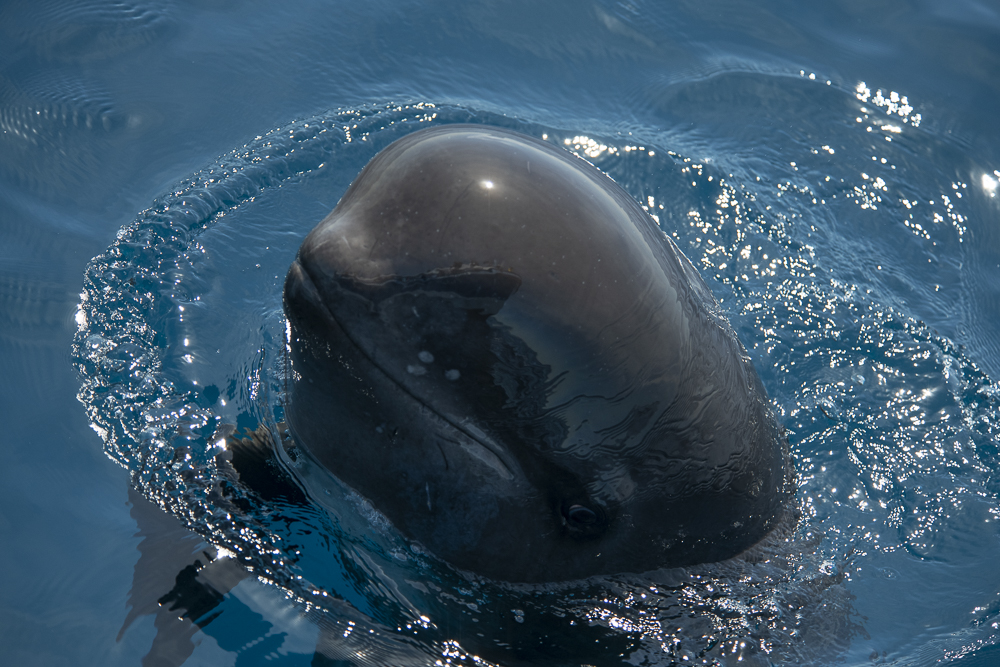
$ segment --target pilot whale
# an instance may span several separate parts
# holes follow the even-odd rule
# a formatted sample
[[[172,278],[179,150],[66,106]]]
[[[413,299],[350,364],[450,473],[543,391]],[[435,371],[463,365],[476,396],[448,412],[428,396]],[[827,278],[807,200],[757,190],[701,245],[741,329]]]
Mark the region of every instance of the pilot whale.
[[[553,582],[717,561],[735,556],[763,539],[786,515],[794,489],[787,442],[747,353],[694,266],[631,196],[594,166],[558,147],[504,128],[455,124],[416,131],[383,148],[362,170],[332,212],[306,236],[284,284],[289,380],[285,417],[295,441],[317,462],[366,499],[406,537],[458,569],[501,581],[524,583]]]

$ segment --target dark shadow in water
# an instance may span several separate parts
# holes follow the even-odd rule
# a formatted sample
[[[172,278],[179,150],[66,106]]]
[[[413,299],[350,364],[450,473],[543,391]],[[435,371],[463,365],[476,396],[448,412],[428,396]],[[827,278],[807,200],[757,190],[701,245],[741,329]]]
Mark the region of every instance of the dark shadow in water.
[[[156,634],[150,649],[141,662],[144,667],[176,667],[182,665],[194,652],[195,644],[192,640],[199,629],[203,629],[222,612],[216,610],[228,592],[251,574],[229,558],[218,558],[215,549],[133,489],[129,488],[130,514],[137,524],[140,556],[135,566],[132,585],[127,604],[131,607],[116,638],[120,641],[129,627],[142,616],[153,615]]]

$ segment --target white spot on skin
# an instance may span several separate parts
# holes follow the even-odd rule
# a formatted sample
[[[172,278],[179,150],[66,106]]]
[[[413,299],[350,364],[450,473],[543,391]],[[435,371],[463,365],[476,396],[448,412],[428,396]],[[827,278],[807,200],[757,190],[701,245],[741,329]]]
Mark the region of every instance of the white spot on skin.
[[[429,364],[434,362],[434,358],[433,354],[428,351],[424,350],[419,352],[417,356],[420,361]]]
[[[426,368],[418,364],[415,365],[407,365],[406,369],[408,373],[419,376],[426,374]]]
[[[447,380],[454,381],[459,379],[461,375],[459,370],[455,369],[450,369],[445,372],[445,377]]]

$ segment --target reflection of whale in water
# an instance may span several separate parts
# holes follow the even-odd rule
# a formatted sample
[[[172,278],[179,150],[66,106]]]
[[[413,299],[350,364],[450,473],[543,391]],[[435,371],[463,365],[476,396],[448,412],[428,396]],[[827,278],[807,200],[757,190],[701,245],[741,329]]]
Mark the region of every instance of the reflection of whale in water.
[[[317,667],[336,666],[374,667],[386,664],[413,665],[427,664],[415,647],[381,640],[359,631],[358,636],[345,637],[344,626],[322,613],[309,613],[289,601],[271,586],[263,585],[237,559],[202,540],[133,489],[129,490],[130,515],[136,522],[139,554],[128,599],[129,610],[118,636],[119,641],[136,621],[151,614],[156,633],[142,663],[143,667],[181,667],[208,638],[218,644],[215,654],[203,646],[196,657],[204,661],[207,655],[225,663],[232,654],[238,655],[237,664],[257,664],[274,658],[276,653],[311,656],[310,664]],[[219,461],[228,480],[263,500],[286,499],[296,504],[308,502],[300,489],[284,472],[274,451],[270,433],[263,427],[242,437],[228,436],[229,444]],[[327,603],[347,619],[358,615],[347,612],[332,599]],[[227,635],[234,623],[241,627],[240,640]]]
[[[542,142],[502,129],[454,125],[414,133],[387,147],[368,164],[333,212],[308,235],[285,282],[292,384],[287,416],[297,440],[323,465],[367,498],[402,531],[457,567],[507,581],[541,582],[722,560],[753,546],[776,525],[792,489],[788,452],[754,368],[695,269],[626,192],[583,161]]]

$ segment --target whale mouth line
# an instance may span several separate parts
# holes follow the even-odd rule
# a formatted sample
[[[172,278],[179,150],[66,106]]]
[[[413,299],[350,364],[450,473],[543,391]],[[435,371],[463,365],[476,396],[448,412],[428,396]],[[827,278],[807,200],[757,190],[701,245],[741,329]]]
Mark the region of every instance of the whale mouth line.
[[[466,423],[456,421],[436,410],[398,381],[370,356],[358,343],[350,333],[339,321],[328,306],[306,266],[296,258],[292,264],[292,270],[298,267],[298,282],[307,294],[310,301],[319,306],[324,314],[342,331],[345,337],[357,350],[368,361],[402,392],[436,417],[489,452],[503,468],[499,472],[510,480],[516,477],[516,467],[511,465],[505,452],[490,438],[478,428]],[[472,454],[478,458],[485,461],[482,455]]]

